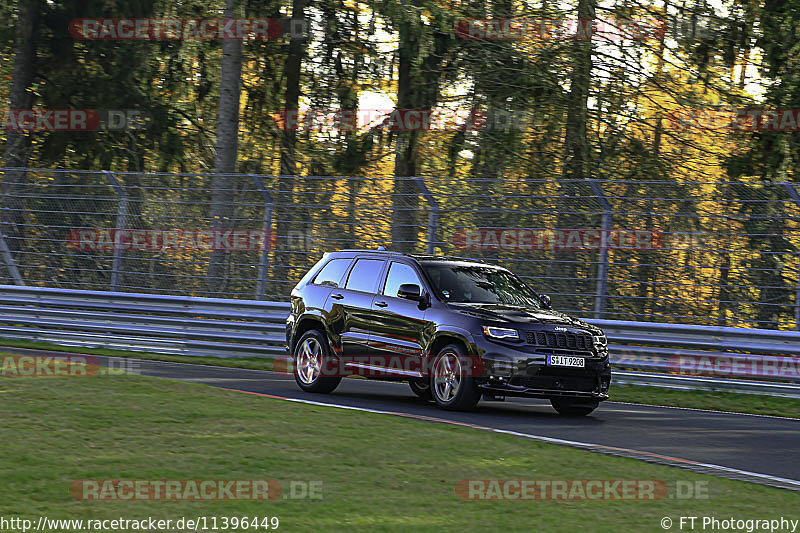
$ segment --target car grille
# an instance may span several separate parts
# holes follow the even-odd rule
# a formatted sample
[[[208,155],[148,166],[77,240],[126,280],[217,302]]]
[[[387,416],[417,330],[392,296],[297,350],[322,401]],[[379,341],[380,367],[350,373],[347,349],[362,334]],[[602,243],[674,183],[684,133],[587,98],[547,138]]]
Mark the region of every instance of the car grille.
[[[528,344],[536,345],[549,348],[563,349],[590,352],[592,345],[592,337],[588,334],[562,333],[547,331],[526,331],[526,340]]]

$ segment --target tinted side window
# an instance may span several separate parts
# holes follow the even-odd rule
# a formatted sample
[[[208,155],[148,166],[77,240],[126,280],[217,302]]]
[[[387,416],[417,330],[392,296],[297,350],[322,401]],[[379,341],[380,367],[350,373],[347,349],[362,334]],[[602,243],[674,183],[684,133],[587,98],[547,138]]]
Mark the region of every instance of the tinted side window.
[[[406,264],[397,262],[392,262],[389,269],[384,287],[383,294],[390,297],[396,297],[400,285],[405,284],[415,284],[423,288],[416,273],[412,267]]]
[[[384,261],[379,259],[358,259],[351,271],[345,288],[358,291],[367,292],[374,292],[383,266]]]
[[[321,285],[326,285],[335,287],[339,287],[339,283],[346,269],[350,262],[350,259],[333,259],[322,268],[315,278],[314,283]]]

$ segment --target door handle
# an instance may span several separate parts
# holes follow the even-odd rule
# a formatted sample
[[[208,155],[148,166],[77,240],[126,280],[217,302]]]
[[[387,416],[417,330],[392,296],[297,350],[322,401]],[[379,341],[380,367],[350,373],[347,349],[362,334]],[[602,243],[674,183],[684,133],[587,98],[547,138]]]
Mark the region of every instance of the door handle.
[[[339,300],[343,299],[345,297],[340,293],[335,294],[331,295],[331,298]]]
[[[379,301],[381,302],[375,302],[375,304],[374,305],[378,307],[387,307],[388,305],[389,304],[383,301]]]

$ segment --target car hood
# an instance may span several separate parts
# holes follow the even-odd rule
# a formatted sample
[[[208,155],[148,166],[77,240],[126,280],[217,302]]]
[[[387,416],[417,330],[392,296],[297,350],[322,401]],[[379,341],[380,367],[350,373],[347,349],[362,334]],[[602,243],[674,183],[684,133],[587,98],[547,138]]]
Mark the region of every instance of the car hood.
[[[450,303],[449,306],[454,310],[462,314],[476,318],[495,321],[525,324],[555,324],[582,328],[594,334],[601,335],[602,331],[597,327],[579,319],[554,310],[546,310],[539,308],[497,304]]]

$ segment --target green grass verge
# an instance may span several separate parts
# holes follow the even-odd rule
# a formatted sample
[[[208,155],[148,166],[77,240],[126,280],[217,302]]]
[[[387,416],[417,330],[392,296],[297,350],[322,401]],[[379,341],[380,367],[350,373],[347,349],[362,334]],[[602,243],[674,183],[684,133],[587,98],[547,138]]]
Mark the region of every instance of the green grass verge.
[[[684,391],[651,387],[614,385],[611,391],[611,400],[615,401],[724,411],[800,418],[800,403],[795,399],[723,392]],[[261,358],[227,358],[180,356],[118,350],[76,348],[38,342],[6,340],[0,340],[0,345],[34,349],[82,353],[120,357],[132,357],[144,359],[265,370],[272,370],[272,360]]]
[[[721,392],[687,391],[639,386],[626,386],[614,385],[611,391],[612,400],[616,401],[665,406],[683,407],[745,413],[788,417],[800,419],[800,402],[796,399],[757,395]]]
[[[218,366],[264,370],[272,370],[272,359],[264,358],[230,358],[186,356],[101,348],[90,348],[66,346],[43,342],[35,342],[22,340],[0,339],[0,346],[71,353],[77,353],[115,357],[129,357],[148,360],[153,360],[194,364],[205,364]]]
[[[565,531],[659,531],[662,517],[711,515],[742,518],[796,516],[797,493],[689,472],[683,470],[464,428],[262,398],[198,385],[138,376],[104,375],[80,378],[2,378],[0,382],[2,460],[0,464],[0,516],[100,519],[153,517],[173,520],[183,516],[279,516],[284,531],[352,530],[367,531],[412,530],[444,531],[529,530]],[[275,478],[285,486],[291,481],[322,481],[322,499],[281,499],[270,502],[185,502],[75,501],[67,493],[71,481],[79,479],[258,479]],[[455,497],[456,482],[469,479],[636,479],[664,481],[669,486],[699,482],[707,489],[708,498],[646,501],[465,501]]]

